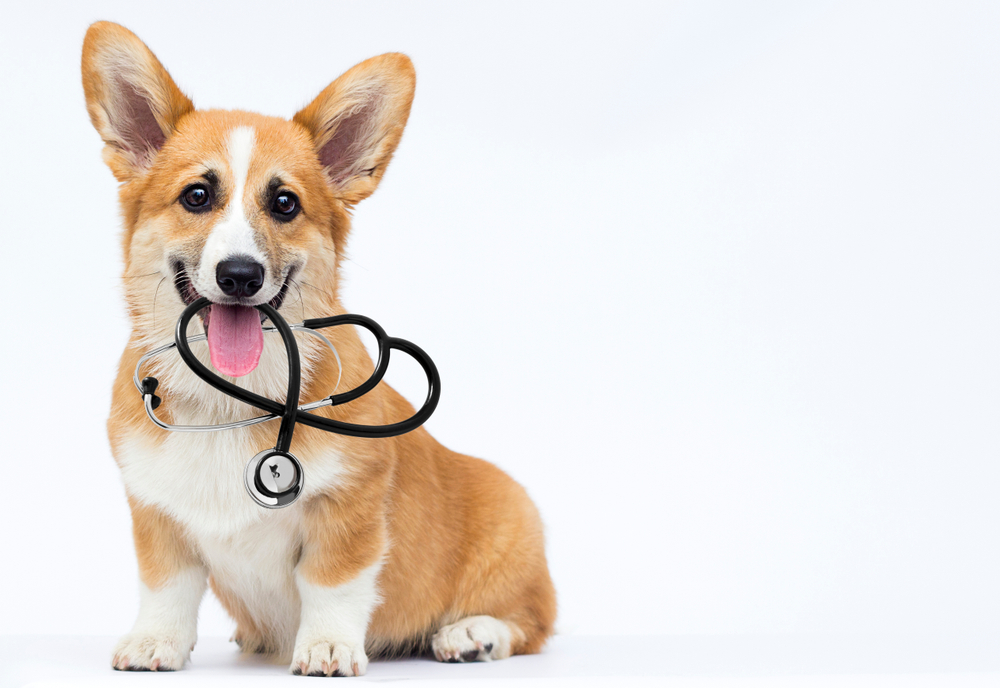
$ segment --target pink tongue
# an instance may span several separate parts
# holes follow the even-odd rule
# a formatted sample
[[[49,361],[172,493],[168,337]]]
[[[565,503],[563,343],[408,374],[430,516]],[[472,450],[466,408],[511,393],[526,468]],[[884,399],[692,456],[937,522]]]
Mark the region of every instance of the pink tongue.
[[[263,346],[263,336],[259,312],[255,308],[246,306],[232,306],[213,304],[210,311],[207,336],[212,364],[221,373],[233,377],[246,375],[257,367]]]

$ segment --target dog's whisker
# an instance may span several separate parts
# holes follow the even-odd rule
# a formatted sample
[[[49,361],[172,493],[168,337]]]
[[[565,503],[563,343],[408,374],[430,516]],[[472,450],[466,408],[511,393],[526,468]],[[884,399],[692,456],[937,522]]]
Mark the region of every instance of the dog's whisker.
[[[307,282],[303,281],[302,280],[301,284],[308,287],[325,294],[331,297],[331,298],[335,298],[332,293],[326,290],[317,287]]]
[[[302,295],[301,289],[298,283],[294,279],[290,279],[289,282],[294,286],[297,291],[302,315],[302,321],[306,320],[305,319],[304,302]]]
[[[366,271],[369,271],[369,269],[351,258],[347,257],[345,257],[345,259],[360,268]]]
[[[163,282],[168,277],[164,276],[157,284],[154,291],[154,295],[152,313],[152,328],[155,333],[156,330],[156,305],[158,294],[159,289]]]

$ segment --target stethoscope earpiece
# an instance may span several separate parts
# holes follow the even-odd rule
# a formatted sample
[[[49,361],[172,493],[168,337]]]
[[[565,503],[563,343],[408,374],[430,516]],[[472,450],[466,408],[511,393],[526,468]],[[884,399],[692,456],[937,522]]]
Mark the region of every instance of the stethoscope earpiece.
[[[304,476],[300,462],[291,453],[268,449],[257,454],[247,465],[245,472],[245,482],[248,493],[257,504],[266,508],[283,508],[293,503],[301,494],[304,483]]]

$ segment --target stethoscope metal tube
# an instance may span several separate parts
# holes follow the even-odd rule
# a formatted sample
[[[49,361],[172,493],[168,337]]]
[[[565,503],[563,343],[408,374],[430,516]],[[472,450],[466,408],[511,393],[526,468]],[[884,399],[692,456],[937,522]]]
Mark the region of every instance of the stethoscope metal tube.
[[[327,431],[355,437],[386,438],[410,432],[424,423],[436,408],[440,395],[440,379],[435,365],[423,350],[409,341],[388,336],[376,322],[365,316],[350,314],[308,320],[290,326],[275,309],[266,303],[256,306],[272,324],[266,331],[279,333],[285,346],[289,368],[288,389],[284,403],[269,399],[238,386],[209,370],[191,351],[189,343],[204,340],[206,335],[187,336],[187,327],[194,314],[212,303],[206,298],[200,298],[185,308],[177,322],[174,342],[154,349],[140,358],[134,373],[134,382],[143,397],[146,412],[154,424],[166,430],[185,432],[200,432],[242,428],[275,419],[281,420],[275,449],[261,452],[248,463],[245,481],[249,493],[258,504],[270,508],[279,508],[292,503],[301,494],[304,479],[301,464],[289,451],[296,422]],[[298,405],[301,373],[298,349],[293,331],[305,331],[322,338],[333,351],[340,367],[340,358],[331,342],[315,330],[348,324],[359,325],[367,329],[375,336],[378,347],[378,359],[373,372],[366,381],[351,390],[310,403]],[[140,379],[140,370],[149,359],[167,351],[175,347],[182,359],[197,376],[220,391],[265,412],[262,416],[229,423],[204,426],[174,425],[163,422],[154,413],[161,400],[155,394],[158,381],[151,377]],[[358,398],[376,387],[388,368],[390,353],[394,349],[408,354],[420,364],[428,379],[428,394],[421,408],[408,419],[387,425],[371,426],[347,423],[308,413],[317,408],[342,404]]]

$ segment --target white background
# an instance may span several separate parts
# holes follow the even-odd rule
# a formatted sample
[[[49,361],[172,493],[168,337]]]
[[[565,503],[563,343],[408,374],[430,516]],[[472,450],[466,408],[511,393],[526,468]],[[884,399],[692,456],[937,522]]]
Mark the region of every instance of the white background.
[[[381,187],[356,213],[344,303],[427,349],[441,369],[444,396],[429,429],[449,447],[493,460],[526,486],[543,512],[564,634],[619,634],[941,632],[988,634],[1000,632],[1000,282],[997,190],[1000,182],[1000,6],[994,3],[497,3],[324,3],[6,3],[0,23],[0,168],[4,336],[0,341],[0,415],[5,445],[0,615],[5,633],[119,634],[129,629],[137,606],[136,573],[126,499],[103,432],[113,371],[129,330],[121,299],[116,183],[100,159],[100,141],[87,120],[79,78],[80,43],[91,20],[114,19],[140,34],[199,107],[241,107],[289,117],[350,65],[382,51],[403,50],[415,60],[419,83],[409,128]],[[201,635],[228,635],[231,624],[213,599],[203,605]],[[415,401],[423,392],[414,368],[401,363],[389,376]]]

